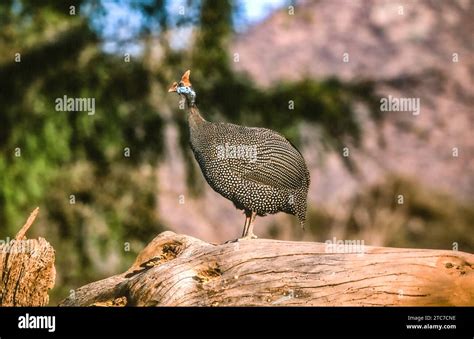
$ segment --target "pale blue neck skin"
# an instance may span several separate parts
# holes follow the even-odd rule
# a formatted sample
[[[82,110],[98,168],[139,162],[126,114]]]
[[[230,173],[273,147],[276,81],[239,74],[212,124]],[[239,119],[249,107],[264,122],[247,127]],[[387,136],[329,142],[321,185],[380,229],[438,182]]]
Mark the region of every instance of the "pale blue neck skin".
[[[190,87],[186,86],[178,86],[176,90],[178,94],[183,95],[185,98],[189,107],[191,107],[195,106],[195,102],[196,94],[194,90]]]

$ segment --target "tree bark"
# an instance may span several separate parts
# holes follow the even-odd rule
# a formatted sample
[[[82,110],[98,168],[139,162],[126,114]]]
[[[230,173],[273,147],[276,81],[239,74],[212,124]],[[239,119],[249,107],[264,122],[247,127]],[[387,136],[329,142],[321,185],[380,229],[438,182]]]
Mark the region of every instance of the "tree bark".
[[[218,245],[210,244],[194,238],[165,231],[159,235],[140,253],[132,267],[122,274],[89,284],[78,289],[62,302],[63,306],[269,306],[393,306],[474,305],[474,255],[458,251],[390,248],[365,246],[363,253],[331,253],[325,243],[279,241],[266,239],[248,240]]]
[[[20,230],[12,241],[1,241],[0,246],[0,306],[44,306],[48,304],[49,300],[48,292],[54,285],[56,271],[54,266],[55,254],[53,247],[43,238],[33,239],[26,239],[25,235],[37,216],[39,210],[37,207],[31,214],[26,223]]]

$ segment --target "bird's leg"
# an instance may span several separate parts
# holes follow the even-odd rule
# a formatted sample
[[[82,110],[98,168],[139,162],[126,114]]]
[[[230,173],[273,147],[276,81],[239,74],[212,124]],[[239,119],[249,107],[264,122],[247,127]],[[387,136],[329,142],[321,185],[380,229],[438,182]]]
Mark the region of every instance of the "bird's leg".
[[[253,211],[252,211],[250,216],[250,220],[247,227],[247,232],[244,232],[243,237],[243,239],[256,239],[257,237],[253,232],[253,228],[257,213]]]
[[[250,219],[250,223],[248,228],[247,237],[249,237],[251,239],[256,239],[257,237],[253,232],[254,223],[257,215],[257,212],[252,211],[251,217]]]
[[[250,225],[251,217],[251,211],[245,210],[245,213],[246,217],[243,231],[242,236],[243,238],[247,235],[249,226]]]
[[[252,212],[249,210],[245,210],[245,213],[246,217],[242,236],[243,237],[232,240],[226,241],[224,244],[232,243],[237,242],[241,239],[247,239],[247,235],[249,230],[249,228],[251,221]]]

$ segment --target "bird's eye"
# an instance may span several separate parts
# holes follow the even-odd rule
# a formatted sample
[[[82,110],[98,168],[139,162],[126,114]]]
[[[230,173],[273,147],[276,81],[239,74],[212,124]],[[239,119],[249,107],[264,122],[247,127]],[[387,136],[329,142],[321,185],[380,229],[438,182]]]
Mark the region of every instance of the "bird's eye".
[[[184,85],[182,81],[180,81],[178,85],[179,87],[183,87]]]

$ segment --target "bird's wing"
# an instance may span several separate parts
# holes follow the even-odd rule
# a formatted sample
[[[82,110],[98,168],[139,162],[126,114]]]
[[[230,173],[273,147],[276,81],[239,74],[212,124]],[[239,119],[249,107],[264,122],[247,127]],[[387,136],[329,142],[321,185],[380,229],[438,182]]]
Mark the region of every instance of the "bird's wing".
[[[296,148],[286,139],[282,136],[272,131],[268,131],[264,138],[260,138],[257,148],[257,153],[256,162],[245,165],[245,169],[241,175],[245,179],[269,186],[290,189],[297,189],[307,184],[307,170],[306,165],[302,156]],[[243,171],[241,166],[239,171]]]

